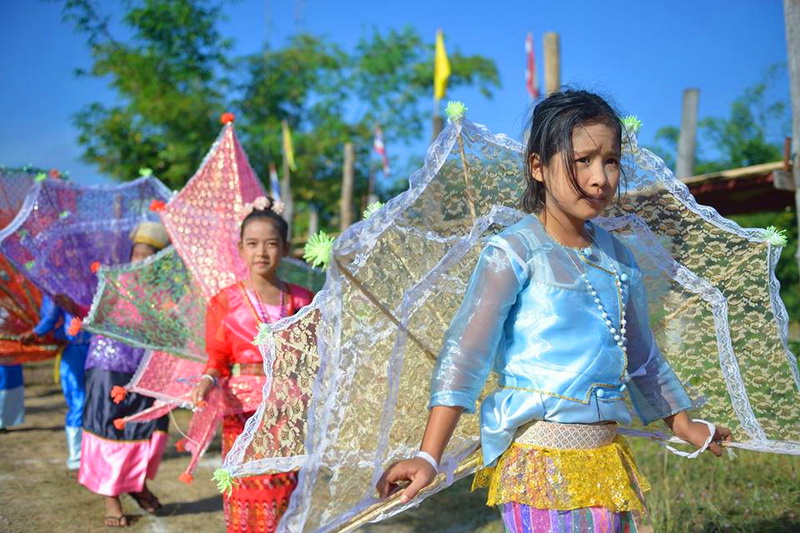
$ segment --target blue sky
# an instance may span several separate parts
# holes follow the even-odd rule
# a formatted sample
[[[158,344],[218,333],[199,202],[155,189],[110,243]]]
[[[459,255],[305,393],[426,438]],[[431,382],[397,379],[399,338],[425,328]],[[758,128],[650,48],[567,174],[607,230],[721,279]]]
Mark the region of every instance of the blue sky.
[[[786,62],[785,33],[781,0],[771,0],[573,1],[493,1],[409,0],[390,2],[355,0],[243,0],[225,5],[228,20],[221,24],[222,33],[235,40],[235,55],[256,52],[268,38],[272,46],[280,46],[292,33],[303,30],[324,35],[349,49],[365,31],[410,25],[432,40],[438,26],[444,29],[448,49],[488,56],[497,62],[503,86],[490,101],[469,88],[449,92],[447,98],[465,101],[471,119],[519,139],[530,102],[524,87],[524,41],[527,31],[533,31],[540,81],[543,77],[542,33],[556,30],[561,38],[562,82],[611,95],[623,114],[637,114],[645,123],[639,139],[647,145],[660,126],[679,124],[682,92],[687,87],[700,88],[700,116],[726,116],[732,101],[761,79],[768,66]],[[32,164],[68,170],[78,182],[95,183],[105,180],[95,168],[82,162],[71,115],[92,101],[112,103],[116,97],[104,80],[75,76],[74,70],[91,66],[86,40],[61,19],[61,3],[34,0],[4,1],[0,21],[0,74],[4,83],[0,84],[0,165]],[[394,147],[394,154],[423,154],[426,138],[406,148]],[[97,4],[108,13],[120,13],[119,1],[105,0]],[[776,88],[776,96],[788,100],[787,81]],[[388,150],[393,153],[392,139],[387,139]]]

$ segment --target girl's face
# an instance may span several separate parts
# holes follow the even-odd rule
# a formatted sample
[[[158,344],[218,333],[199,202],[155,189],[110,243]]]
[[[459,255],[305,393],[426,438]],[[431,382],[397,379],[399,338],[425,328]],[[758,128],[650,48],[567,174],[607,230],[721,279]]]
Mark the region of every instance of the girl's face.
[[[282,256],[288,255],[288,248],[276,226],[268,220],[262,219],[253,219],[246,224],[239,246],[240,255],[251,274],[256,274],[263,277],[269,277],[275,275]]]
[[[135,262],[140,261],[156,253],[156,249],[151,246],[147,244],[141,243],[134,243],[132,248],[131,255],[131,262]]]
[[[578,186],[591,197],[583,199],[570,182],[570,178],[561,153],[555,154],[547,165],[542,165],[537,154],[532,155],[531,164],[533,178],[545,184],[545,208],[548,213],[565,215],[574,219],[587,220],[599,216],[614,199],[619,184],[621,149],[617,130],[604,124],[597,123],[585,126],[575,127],[572,134],[573,154],[571,160],[574,167]]]

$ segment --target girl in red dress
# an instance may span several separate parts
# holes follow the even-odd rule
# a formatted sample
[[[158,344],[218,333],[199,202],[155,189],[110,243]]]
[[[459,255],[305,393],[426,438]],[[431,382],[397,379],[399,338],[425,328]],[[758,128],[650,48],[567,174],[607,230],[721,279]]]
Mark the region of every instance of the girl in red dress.
[[[263,356],[253,342],[261,323],[272,323],[293,314],[312,301],[313,294],[305,288],[282,281],[277,273],[281,258],[288,254],[288,226],[285,220],[272,209],[274,202],[270,199],[259,198],[254,203],[256,207],[246,215],[241,226],[239,252],[249,271],[248,279],[225,288],[210,301],[206,321],[206,346],[208,362],[202,377],[191,398],[196,405],[202,405],[212,388],[218,386],[228,389],[225,396],[252,405],[247,395],[261,394],[261,388],[249,382],[264,384]],[[290,495],[296,485],[297,473],[289,473],[249,477],[238,480],[229,496],[223,495],[227,532],[274,532],[279,520],[288,505]],[[246,420],[255,412],[246,411],[236,414],[229,414],[223,417],[222,452],[226,456],[237,437],[243,432]]]

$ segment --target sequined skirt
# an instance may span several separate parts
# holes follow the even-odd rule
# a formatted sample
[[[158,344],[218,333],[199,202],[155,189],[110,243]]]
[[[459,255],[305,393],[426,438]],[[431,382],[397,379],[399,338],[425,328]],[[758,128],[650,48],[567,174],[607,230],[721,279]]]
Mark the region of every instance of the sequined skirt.
[[[495,506],[511,503],[524,504],[538,509],[565,510],[602,506],[612,512],[644,511],[643,492],[649,490],[649,484],[638,471],[629,447],[623,438],[617,434],[617,424],[591,425],[558,423],[535,421],[519,428],[513,442],[498,460],[496,466],[483,468],[476,473],[473,488],[488,487],[488,505]]]

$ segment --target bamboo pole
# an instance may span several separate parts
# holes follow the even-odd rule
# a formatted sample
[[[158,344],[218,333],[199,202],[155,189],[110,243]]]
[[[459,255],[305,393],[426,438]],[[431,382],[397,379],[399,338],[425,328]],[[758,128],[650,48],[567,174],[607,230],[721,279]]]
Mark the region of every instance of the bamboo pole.
[[[342,188],[340,206],[340,229],[343,233],[354,221],[353,207],[354,181],[354,169],[355,157],[353,144],[350,141],[344,144],[344,164],[342,182]]]
[[[690,88],[684,90],[683,99],[681,126],[678,147],[678,152],[676,166],[676,176],[680,179],[691,177],[694,173],[696,146],[697,122],[699,95],[699,89]]]
[[[549,32],[544,35],[545,82],[545,91],[547,95],[558,91],[561,85],[560,76],[560,43],[558,33],[553,32]]]
[[[792,167],[795,189],[795,212],[799,233],[800,231],[800,0],[784,0],[784,10],[787,46],[787,54],[789,69],[790,91],[792,114],[792,142],[793,162]],[[800,247],[798,247],[795,257],[800,268]]]
[[[355,287],[361,291],[364,296],[384,314],[388,318],[394,323],[396,327],[405,333],[414,344],[435,362],[438,356],[429,348],[400,321],[375,295],[356,278],[354,274],[337,259],[334,257],[334,261],[340,271]]]
[[[343,524],[336,530],[340,533],[351,532],[377,519],[382,515],[400,506],[405,505],[401,500],[402,490],[397,490],[386,499],[375,504],[369,507],[353,517]],[[454,477],[463,477],[481,466],[482,462],[482,456],[479,448],[460,464],[455,468]],[[421,489],[416,498],[418,498],[435,489],[435,485],[431,485]],[[444,473],[440,473],[437,478],[442,482],[446,482]]]
[[[288,222],[288,242],[291,242],[293,225],[294,208],[291,187],[290,169],[288,159],[284,153],[282,166],[281,191],[282,200],[284,204],[284,209],[283,218]]]

